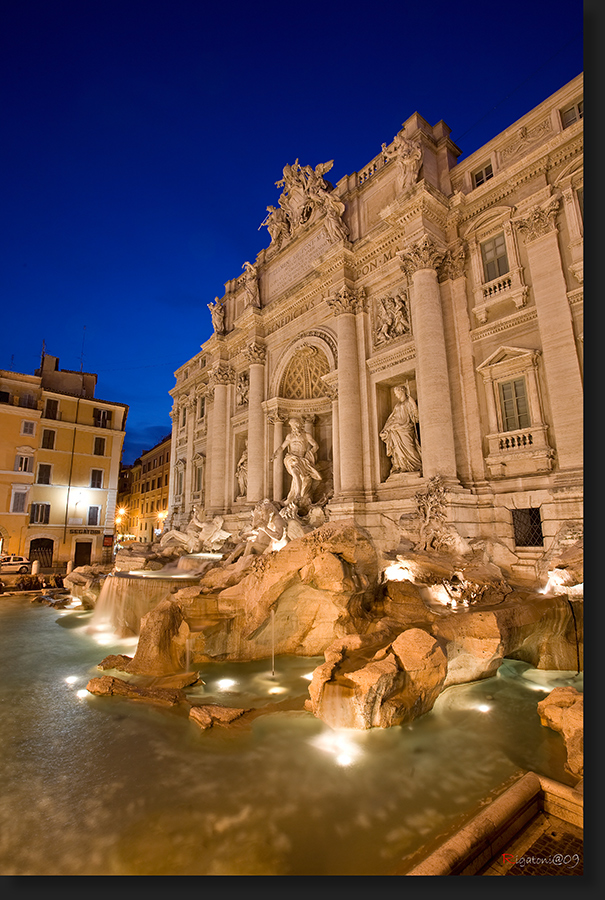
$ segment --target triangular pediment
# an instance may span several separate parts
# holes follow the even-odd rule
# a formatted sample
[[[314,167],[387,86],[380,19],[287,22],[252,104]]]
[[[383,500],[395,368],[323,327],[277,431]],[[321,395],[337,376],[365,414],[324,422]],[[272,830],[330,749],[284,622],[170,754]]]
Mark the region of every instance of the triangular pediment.
[[[538,351],[531,349],[506,346],[501,346],[476,368],[480,371],[491,368],[491,367],[505,363],[512,363],[522,361],[530,361]]]

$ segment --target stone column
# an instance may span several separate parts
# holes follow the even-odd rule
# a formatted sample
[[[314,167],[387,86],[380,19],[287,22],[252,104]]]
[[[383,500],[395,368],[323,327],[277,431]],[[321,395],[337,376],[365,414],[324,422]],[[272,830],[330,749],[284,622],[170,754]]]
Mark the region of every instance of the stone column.
[[[210,388],[214,396],[212,416],[212,432],[208,437],[208,446],[211,459],[209,491],[209,506],[213,513],[223,512],[226,504],[227,449],[228,445],[229,411],[228,405],[229,399],[229,385],[234,383],[235,377],[233,369],[225,364],[217,364],[210,374]]]
[[[438,251],[429,235],[425,235],[408,249],[398,252],[402,267],[413,283],[413,294],[410,304],[412,327],[416,349],[416,371],[423,477],[428,478],[440,475],[447,479],[457,479],[452,411],[440,290],[436,271],[443,259],[444,254]]]
[[[280,454],[273,462],[273,500],[280,503],[284,498],[284,486],[283,488],[284,474],[283,461]],[[280,448],[284,438],[283,429],[286,417],[278,412],[274,412],[269,415],[268,419],[269,423],[273,425],[273,448],[272,452],[274,453]]]
[[[177,434],[179,410],[175,402],[170,413],[172,424],[171,451],[169,489],[169,495],[168,504],[169,516],[172,516],[174,509],[175,491],[176,483],[176,471],[175,466],[178,458],[176,450],[177,444]]]
[[[542,344],[544,368],[547,383],[559,469],[579,469],[583,463],[583,390],[576,343],[558,241],[556,219],[560,203],[556,196],[545,204],[536,206],[524,217],[516,218],[515,223],[525,241]]]
[[[187,516],[191,515],[193,507],[194,478],[195,476],[193,460],[194,453],[193,448],[195,423],[196,405],[195,396],[188,398],[186,402],[187,418],[187,434],[186,453],[187,467],[185,473],[184,496],[184,506]]]
[[[338,420],[338,433],[339,457],[334,459],[335,481],[336,486],[336,469],[338,464],[340,472],[340,499],[352,498],[360,494],[363,488],[362,447],[362,426],[360,404],[360,386],[359,375],[360,363],[357,348],[356,314],[364,309],[365,298],[364,291],[354,292],[345,287],[327,301],[337,319],[338,347],[338,395],[339,399]]]
[[[470,335],[471,325],[469,320],[466,278],[465,274],[466,248],[461,243],[446,252],[443,264],[443,271],[451,281],[451,295],[453,318],[458,353],[460,377],[462,384],[461,401],[464,419],[459,439],[465,443],[465,453],[469,477],[474,481],[482,481],[486,478],[482,442],[482,434],[474,357]],[[488,405],[493,402],[493,394],[488,400]],[[497,426],[491,430],[497,432]]]
[[[264,423],[265,419],[262,405],[264,398],[264,366],[266,355],[265,347],[255,342],[251,342],[244,352],[249,364],[248,419],[248,462],[247,485],[247,502],[256,503],[264,498],[264,468],[265,464]]]

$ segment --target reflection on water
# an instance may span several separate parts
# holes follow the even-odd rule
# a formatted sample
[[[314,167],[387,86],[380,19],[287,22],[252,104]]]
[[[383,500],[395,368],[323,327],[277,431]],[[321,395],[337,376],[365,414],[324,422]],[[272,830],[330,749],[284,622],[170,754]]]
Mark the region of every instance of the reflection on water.
[[[555,684],[583,684],[574,673],[539,673],[522,663],[507,661],[495,678],[445,690],[431,713],[409,726],[366,732],[330,730],[303,708],[311,673],[319,659],[277,657],[273,678],[270,662],[200,664],[201,684],[190,690],[193,697],[232,706],[257,707],[261,713],[251,723],[201,732],[182,711],[158,709],[120,699],[95,697],[84,690],[89,677],[100,674],[95,665],[108,653],[133,653],[133,646],[117,640],[101,648],[89,633],[90,613],[58,611],[31,605],[25,598],[0,598],[0,736],[3,794],[0,803],[0,871],[7,875],[240,875],[387,875],[405,868],[407,858],[454,823],[522,767],[567,782],[561,736],[540,725],[535,706]]]

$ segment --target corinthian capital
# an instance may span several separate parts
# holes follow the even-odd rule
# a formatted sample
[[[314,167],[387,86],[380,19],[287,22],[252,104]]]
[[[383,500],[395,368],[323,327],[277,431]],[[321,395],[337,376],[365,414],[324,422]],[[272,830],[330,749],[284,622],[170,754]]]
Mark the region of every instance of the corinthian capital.
[[[441,267],[441,269],[445,277],[451,280],[454,280],[462,276],[464,272],[466,257],[466,248],[463,243],[459,243],[454,247],[446,251]]]
[[[406,249],[397,253],[403,270],[411,278],[416,271],[422,269],[431,268],[436,270],[441,264],[444,257],[444,253],[437,249],[433,241],[426,233],[420,240]]]
[[[556,218],[560,203],[560,197],[555,197],[546,204],[533,207],[526,216],[514,219],[517,228],[523,237],[525,244],[556,230]]]
[[[253,341],[243,350],[243,354],[247,361],[251,364],[255,363],[264,364],[266,359],[266,347],[263,345]]]
[[[337,316],[343,313],[349,313],[356,314],[365,309],[365,290],[362,288],[354,290],[344,287],[333,297],[327,299],[327,303],[334,313]]]
[[[209,384],[212,388],[218,385],[225,385],[235,383],[235,373],[232,367],[224,364],[219,363],[210,371]]]

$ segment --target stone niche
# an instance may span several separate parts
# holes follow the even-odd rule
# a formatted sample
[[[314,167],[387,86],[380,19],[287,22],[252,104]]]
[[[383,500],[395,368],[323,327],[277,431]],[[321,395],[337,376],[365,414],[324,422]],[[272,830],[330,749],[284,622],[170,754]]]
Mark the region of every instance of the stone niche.
[[[416,389],[414,372],[383,380],[376,384],[376,410],[377,420],[376,439],[378,443],[378,454],[379,484],[383,485],[391,478],[404,479],[411,476],[411,480],[416,481],[420,472],[412,472],[396,475],[392,471],[392,464],[391,459],[387,453],[385,442],[380,438],[380,434],[388,418],[398,402],[394,392],[395,387],[408,383],[412,397],[416,400]],[[420,443],[420,427],[416,424],[416,432]]]

